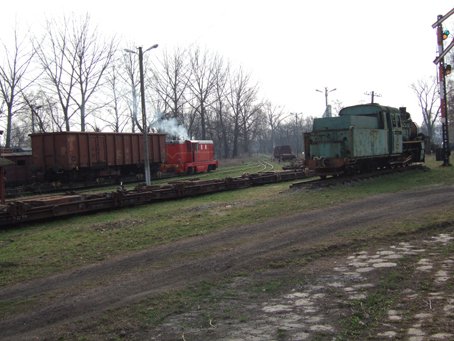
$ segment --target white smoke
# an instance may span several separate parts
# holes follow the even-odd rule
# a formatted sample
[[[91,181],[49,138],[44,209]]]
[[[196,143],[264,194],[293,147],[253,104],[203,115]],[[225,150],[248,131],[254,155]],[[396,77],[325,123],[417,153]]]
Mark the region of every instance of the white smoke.
[[[180,140],[190,140],[189,135],[185,127],[181,125],[180,126],[175,118],[171,118],[169,119],[161,119],[159,120],[154,124],[155,128],[159,129],[162,132],[167,134]]]

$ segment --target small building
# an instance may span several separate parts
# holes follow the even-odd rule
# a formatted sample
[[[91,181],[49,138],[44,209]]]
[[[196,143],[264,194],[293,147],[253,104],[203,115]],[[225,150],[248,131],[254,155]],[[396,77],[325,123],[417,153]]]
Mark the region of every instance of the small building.
[[[3,204],[5,203],[5,168],[10,166],[14,164],[13,162],[5,158],[1,157],[0,158],[0,203]]]

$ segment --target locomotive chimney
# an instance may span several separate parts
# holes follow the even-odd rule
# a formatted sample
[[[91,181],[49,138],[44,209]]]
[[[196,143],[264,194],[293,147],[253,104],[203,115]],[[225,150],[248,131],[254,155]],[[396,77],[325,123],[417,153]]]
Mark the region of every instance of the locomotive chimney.
[[[402,119],[407,120],[410,118],[410,114],[406,111],[406,107],[399,107],[399,109]]]

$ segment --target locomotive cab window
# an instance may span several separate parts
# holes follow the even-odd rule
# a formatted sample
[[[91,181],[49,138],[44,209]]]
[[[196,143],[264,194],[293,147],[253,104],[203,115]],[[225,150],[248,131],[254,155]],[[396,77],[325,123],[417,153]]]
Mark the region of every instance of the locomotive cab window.
[[[392,127],[396,128],[394,127],[397,127],[397,123],[396,116],[393,112],[393,114],[391,114],[392,126]]]
[[[385,118],[386,113],[382,111],[378,114],[378,116],[379,128],[381,129],[385,129],[386,127],[386,122],[385,124],[386,120]]]

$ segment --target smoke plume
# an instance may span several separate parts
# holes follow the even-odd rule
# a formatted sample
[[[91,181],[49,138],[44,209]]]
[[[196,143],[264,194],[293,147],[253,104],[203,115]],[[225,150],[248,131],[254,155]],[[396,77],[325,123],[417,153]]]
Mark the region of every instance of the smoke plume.
[[[163,119],[159,120],[155,123],[155,127],[160,131],[180,140],[189,140],[189,136],[187,131],[185,127],[181,125],[180,126],[175,118],[171,118],[169,119]]]

